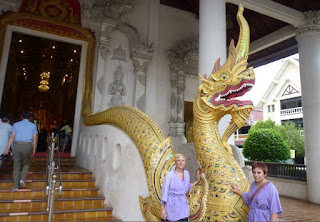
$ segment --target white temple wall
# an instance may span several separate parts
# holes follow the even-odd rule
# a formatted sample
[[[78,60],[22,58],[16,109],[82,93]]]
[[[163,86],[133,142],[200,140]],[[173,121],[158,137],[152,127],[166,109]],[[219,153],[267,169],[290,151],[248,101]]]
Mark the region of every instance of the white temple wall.
[[[101,126],[83,127],[76,155],[76,164],[92,171],[96,179],[96,185],[100,187],[100,191],[105,197],[105,203],[113,208],[113,215],[118,218],[124,221],[142,221],[144,220],[140,210],[139,196],[145,197],[149,196],[144,167],[139,153],[136,147],[128,135],[114,126],[106,125],[99,125]]]
[[[199,29],[199,21],[194,14],[190,13],[167,6],[161,5],[160,8],[159,40],[159,59],[156,92],[156,97],[159,99],[156,104],[156,110],[157,110],[155,119],[163,131],[166,136],[170,130],[168,124],[170,117],[170,99],[171,91],[170,74],[168,55],[168,51],[181,40],[198,35]],[[196,81],[198,83],[194,83],[195,87],[198,88],[200,82]],[[190,88],[195,88],[185,85],[186,87],[185,92]]]
[[[186,85],[185,92],[184,97],[185,95],[184,101],[190,102],[194,102],[195,99],[198,93],[199,83],[200,85],[199,80],[198,78],[190,77],[186,77],[185,82],[186,80],[185,85]]]
[[[136,0],[136,2],[132,10],[124,21],[128,24],[136,29],[139,34],[140,39],[142,43],[148,43],[148,26],[150,21],[149,20],[149,15],[150,1],[158,1],[156,0]]]
[[[96,179],[96,185],[101,188],[101,193],[105,196],[107,204],[113,207],[113,216],[125,221],[140,221],[144,220],[140,210],[139,195],[143,197],[149,196],[144,167],[137,148],[133,142],[126,133],[116,127],[108,125],[88,126],[82,125],[79,136],[79,145],[76,151],[76,164],[92,171]],[[149,4],[144,0],[138,0],[134,8],[127,18],[127,23],[136,29],[142,43],[149,40],[149,22],[158,22],[159,27],[157,31],[158,35],[154,44],[152,59],[147,70],[147,77],[146,96],[151,95],[146,102],[146,112],[159,126],[166,136],[169,130],[168,124],[170,117],[170,102],[171,88],[168,51],[179,41],[198,34],[198,21],[193,14],[165,6],[159,5],[159,18],[149,17]],[[126,84],[127,94],[123,98],[123,103],[132,106],[134,105],[135,80],[136,76],[130,54],[130,48],[128,36],[115,28],[110,35],[110,48],[104,60],[100,52],[96,67],[96,76],[94,104],[95,112],[106,110],[111,97],[108,93],[108,89],[113,80],[113,74],[116,67],[120,64],[126,72],[121,83]],[[186,91],[192,88],[192,92],[188,92],[186,97],[187,101],[193,101],[199,84],[198,80],[189,78],[186,82]],[[125,52],[126,62],[112,59],[114,52],[120,45]],[[151,13],[150,16],[154,16],[158,13]],[[154,110],[147,107],[154,106]]]
[[[267,179],[275,185],[278,190],[279,194],[279,195],[303,200],[307,200],[308,198],[308,194],[307,183],[306,181],[302,181],[286,179],[273,177],[267,177]]]

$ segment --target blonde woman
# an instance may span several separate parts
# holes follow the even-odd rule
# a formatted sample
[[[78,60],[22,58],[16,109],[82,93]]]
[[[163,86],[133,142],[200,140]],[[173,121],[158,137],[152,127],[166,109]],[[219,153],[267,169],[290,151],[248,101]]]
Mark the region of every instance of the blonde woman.
[[[175,157],[175,161],[176,167],[172,170],[165,176],[162,188],[161,201],[161,219],[168,221],[188,221],[189,215],[189,206],[188,201],[186,195],[190,190],[200,179],[200,175],[197,173],[198,181],[194,182],[195,183],[190,183],[190,176],[188,171],[184,169],[186,162],[186,157],[182,154],[178,153]]]

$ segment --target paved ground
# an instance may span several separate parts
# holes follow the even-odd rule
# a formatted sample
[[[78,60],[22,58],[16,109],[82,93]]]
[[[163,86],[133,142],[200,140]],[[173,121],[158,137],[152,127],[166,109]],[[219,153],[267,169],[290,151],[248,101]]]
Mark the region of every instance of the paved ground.
[[[314,204],[305,201],[284,197],[280,197],[281,204],[283,209],[283,214],[279,216],[279,221],[320,221],[320,205]]]

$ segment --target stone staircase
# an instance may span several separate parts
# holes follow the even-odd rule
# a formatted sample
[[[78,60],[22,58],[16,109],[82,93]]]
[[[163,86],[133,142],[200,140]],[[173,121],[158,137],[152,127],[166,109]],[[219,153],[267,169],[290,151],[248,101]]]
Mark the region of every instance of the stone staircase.
[[[95,186],[95,180],[92,173],[85,169],[75,166],[75,159],[70,157],[68,158],[61,158],[61,177],[63,189],[61,197],[56,189],[55,201],[54,206],[53,221],[118,221],[118,219],[112,216],[112,208],[104,205],[104,197],[99,194],[99,188]],[[46,183],[45,179],[46,165],[46,157],[37,157],[30,160],[30,168],[26,180],[26,187],[17,191],[12,191],[13,183],[12,167],[13,165],[12,158],[6,159],[0,168],[0,221],[48,221],[48,212],[46,211],[47,201],[47,197],[45,194]]]

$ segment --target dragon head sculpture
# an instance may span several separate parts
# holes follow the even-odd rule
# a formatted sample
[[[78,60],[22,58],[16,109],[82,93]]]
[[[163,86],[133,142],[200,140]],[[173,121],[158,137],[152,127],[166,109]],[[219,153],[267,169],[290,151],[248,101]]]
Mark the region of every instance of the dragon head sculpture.
[[[239,39],[235,48],[233,39],[229,47],[229,51],[227,60],[221,68],[220,63],[220,58],[216,61],[212,72],[208,78],[204,74],[204,77],[200,76],[201,84],[199,88],[199,91],[202,101],[209,107],[216,110],[220,109],[226,112],[233,110],[240,109],[244,106],[252,106],[252,101],[242,101],[234,99],[243,95],[253,87],[255,82],[255,76],[252,67],[247,68],[248,64],[247,62],[248,56],[250,36],[250,32],[248,24],[243,15],[243,8],[240,4],[237,15],[237,19],[240,26],[240,30]]]
[[[251,90],[255,82],[255,77],[252,66],[248,68],[247,61],[248,57],[250,38],[250,31],[249,26],[243,15],[244,7],[240,4],[238,9],[237,18],[240,28],[239,38],[236,46],[234,45],[234,41],[232,40],[229,47],[229,51],[227,60],[221,68],[220,63],[220,58],[216,61],[212,72],[208,77],[199,75],[202,83],[199,87],[199,92],[197,100],[200,109],[205,112],[210,116],[217,126],[221,118],[227,114],[231,115],[232,118],[221,139],[224,147],[231,155],[233,150],[227,142],[230,136],[244,125],[254,107],[252,101],[244,101],[235,99]],[[196,112],[194,107],[194,114]]]

